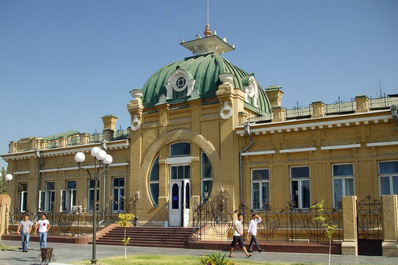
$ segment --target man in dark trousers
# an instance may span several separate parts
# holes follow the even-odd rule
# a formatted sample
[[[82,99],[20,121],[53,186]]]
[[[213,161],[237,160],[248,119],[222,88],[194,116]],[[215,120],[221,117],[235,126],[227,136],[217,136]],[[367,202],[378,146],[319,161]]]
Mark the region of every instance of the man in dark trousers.
[[[257,228],[258,224],[262,221],[261,217],[255,214],[252,215],[252,219],[250,222],[248,230],[248,235],[252,236],[251,237],[250,246],[249,244],[248,252],[252,252],[252,249],[255,242],[257,248],[258,248],[259,253],[263,252],[259,245],[256,236],[257,232]]]
[[[237,243],[239,244],[240,248],[242,248],[247,258],[251,257],[252,255],[248,253],[244,245],[243,238],[243,223],[242,225],[243,218],[243,214],[239,213],[238,215],[238,219],[234,222],[234,227],[233,240],[230,247],[230,253],[229,257],[233,257],[232,254]]]

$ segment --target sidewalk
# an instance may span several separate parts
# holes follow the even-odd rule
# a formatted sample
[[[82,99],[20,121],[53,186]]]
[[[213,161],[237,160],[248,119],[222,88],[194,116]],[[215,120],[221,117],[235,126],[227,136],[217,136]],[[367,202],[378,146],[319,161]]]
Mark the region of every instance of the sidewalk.
[[[279,253],[266,252],[261,254],[254,252],[251,260],[262,262],[280,262],[296,264],[327,264],[327,255],[323,254]],[[82,245],[58,243],[49,243],[48,247],[54,248],[54,252],[56,260],[54,264],[66,264],[77,261],[91,259],[91,245]],[[19,251],[4,251],[0,252],[0,264],[11,265],[20,265],[35,264],[39,253],[39,243],[35,242],[30,242],[30,249],[28,253],[24,253]],[[128,247],[128,255],[150,254],[159,255],[192,255],[196,256],[207,255],[215,251],[209,250],[166,248],[132,247]],[[391,258],[387,257],[361,256],[354,256],[332,255],[332,264],[398,264],[398,257]],[[120,246],[97,245],[97,259],[113,256],[124,256],[124,248]],[[0,244],[7,246],[15,246],[20,247],[21,243],[17,241],[10,241],[0,240]],[[246,259],[242,251],[236,251],[234,259]]]

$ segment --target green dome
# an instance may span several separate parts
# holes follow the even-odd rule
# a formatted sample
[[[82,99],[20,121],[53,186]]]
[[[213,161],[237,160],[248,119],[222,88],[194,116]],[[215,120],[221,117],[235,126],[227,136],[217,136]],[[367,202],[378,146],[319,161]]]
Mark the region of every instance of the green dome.
[[[247,78],[251,76],[251,75],[237,67],[221,56],[215,53],[209,53],[190,57],[170,64],[162,68],[156,72],[148,79],[143,88],[143,95],[142,100],[145,108],[149,108],[154,106],[158,103],[161,96],[167,94],[166,85],[170,76],[179,68],[186,71],[189,75],[189,78],[195,80],[194,89],[199,93],[199,98],[206,99],[217,98],[216,93],[218,87],[221,83],[218,76],[223,73],[229,73],[234,74],[233,86],[242,90],[244,90],[244,86],[247,82]],[[248,103],[245,104],[250,106],[250,107],[261,113],[270,113],[270,103],[264,91],[258,83],[258,108],[254,107],[250,97]],[[178,103],[186,101],[191,97],[187,96],[167,100],[168,103]]]

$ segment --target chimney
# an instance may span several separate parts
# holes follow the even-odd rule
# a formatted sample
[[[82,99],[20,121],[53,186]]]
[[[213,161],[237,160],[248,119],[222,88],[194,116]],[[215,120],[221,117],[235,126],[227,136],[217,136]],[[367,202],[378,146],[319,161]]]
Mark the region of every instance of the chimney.
[[[116,125],[117,117],[113,115],[106,115],[102,117],[104,125],[103,134],[104,132],[104,139],[107,141],[109,141],[113,139],[113,135],[116,130]]]
[[[283,93],[281,90],[282,87],[281,87],[277,85],[272,85],[268,87],[267,87],[266,91],[265,91],[269,100],[271,105],[271,109],[275,108],[276,107],[280,107]]]

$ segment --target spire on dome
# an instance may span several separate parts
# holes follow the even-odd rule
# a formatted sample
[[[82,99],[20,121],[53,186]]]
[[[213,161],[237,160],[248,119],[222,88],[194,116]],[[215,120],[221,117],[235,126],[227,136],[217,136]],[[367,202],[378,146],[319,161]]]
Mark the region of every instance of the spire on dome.
[[[204,33],[205,37],[208,37],[214,34],[212,32],[210,29],[210,25],[208,24],[207,23],[205,29]]]

